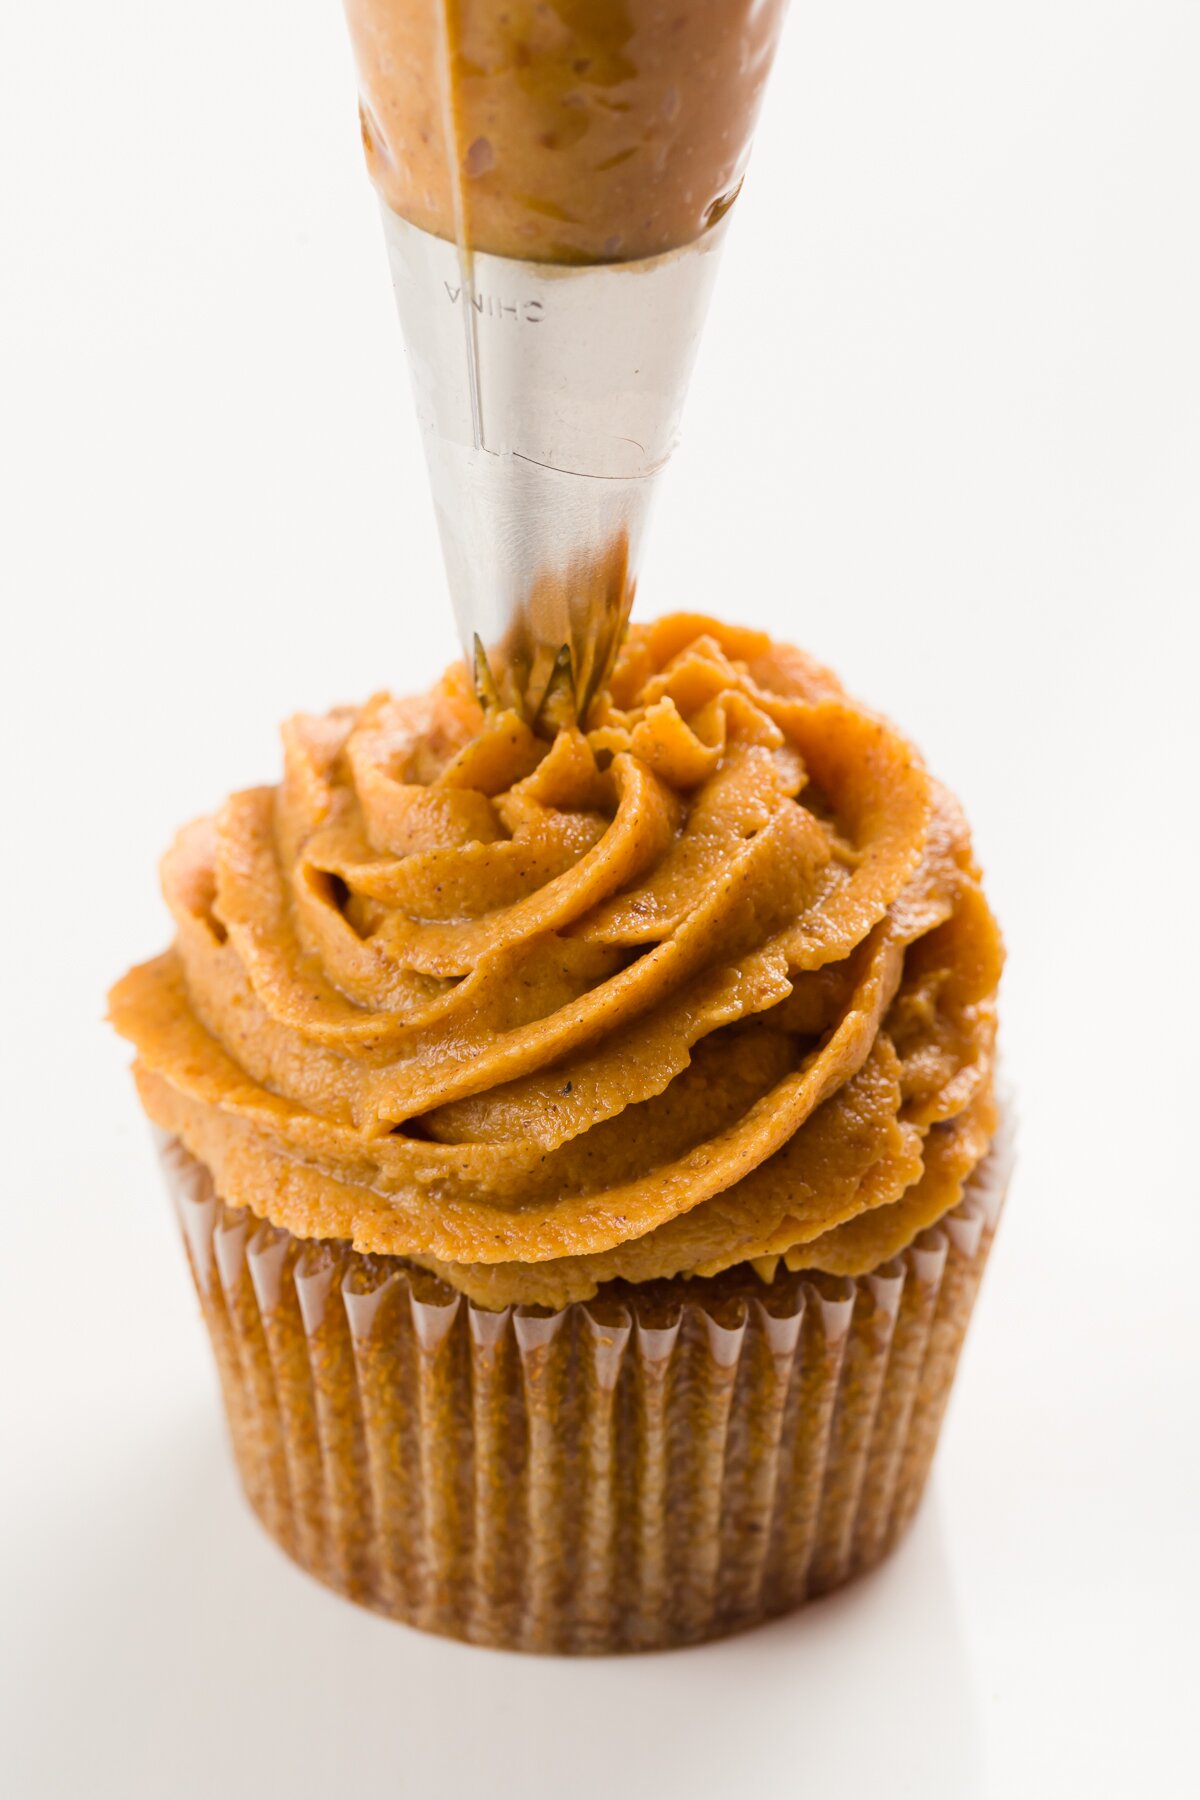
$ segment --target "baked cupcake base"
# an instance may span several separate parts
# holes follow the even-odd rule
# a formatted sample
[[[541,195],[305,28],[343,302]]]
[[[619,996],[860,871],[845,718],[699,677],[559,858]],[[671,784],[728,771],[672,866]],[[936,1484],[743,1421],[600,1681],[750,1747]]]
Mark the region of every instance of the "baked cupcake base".
[[[419,1628],[485,1645],[543,1652],[595,1653],[662,1648],[708,1640],[793,1609],[878,1564],[908,1525],[925,1486],[954,1372],[1003,1200],[1011,1158],[1002,1141],[975,1174],[960,1205],[898,1258],[855,1280],[780,1271],[769,1285],[745,1267],[717,1278],[613,1286],[551,1315],[535,1308],[488,1313],[410,1263],[355,1253],[343,1244],[299,1240],[219,1201],[206,1169],[171,1139],[162,1151],[218,1368],[235,1455],[247,1496],[267,1530],[299,1565],[347,1597]]]

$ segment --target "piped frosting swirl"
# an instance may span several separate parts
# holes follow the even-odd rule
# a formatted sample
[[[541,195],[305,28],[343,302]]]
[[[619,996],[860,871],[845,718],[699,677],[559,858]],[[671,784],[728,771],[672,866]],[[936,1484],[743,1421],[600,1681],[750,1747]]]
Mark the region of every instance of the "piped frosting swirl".
[[[115,1024],[137,1047],[136,1077],[147,1113],[210,1168],[222,1197],[302,1236],[351,1240],[359,1250],[409,1257],[486,1305],[568,1303],[610,1280],[713,1274],[744,1260],[857,1274],[886,1260],[957,1203],[994,1130],[995,996],[1003,955],[959,810],[899,732],[847,697],[833,675],[796,650],[698,616],[678,615],[632,630],[587,726],[542,742],[513,712],[482,713],[459,666],[418,700],[387,697],[286,725],[282,783],[233,795],[216,816],[185,828],[163,862],[164,889],[177,927],[173,949],[128,974],[110,997]]]

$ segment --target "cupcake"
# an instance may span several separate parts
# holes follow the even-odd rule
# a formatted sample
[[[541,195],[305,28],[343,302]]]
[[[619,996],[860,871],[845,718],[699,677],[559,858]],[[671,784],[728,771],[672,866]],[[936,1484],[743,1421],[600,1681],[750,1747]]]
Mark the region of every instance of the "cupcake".
[[[632,629],[588,720],[544,741],[513,711],[481,708],[461,665],[420,699],[387,697],[285,725],[282,782],[240,793],[180,834],[162,865],[175,945],[113,989],[112,1020],[135,1047],[137,1092],[159,1134],[247,1497],[272,1537],[303,1567],[353,1600],[427,1629],[489,1645],[572,1653],[660,1647],[710,1638],[790,1609],[873,1566],[894,1546],[918,1504],[1003,1196],[1007,1160],[994,1092],[995,998],[1003,955],[960,810],[904,738],[805,654],[748,630],[681,614]]]

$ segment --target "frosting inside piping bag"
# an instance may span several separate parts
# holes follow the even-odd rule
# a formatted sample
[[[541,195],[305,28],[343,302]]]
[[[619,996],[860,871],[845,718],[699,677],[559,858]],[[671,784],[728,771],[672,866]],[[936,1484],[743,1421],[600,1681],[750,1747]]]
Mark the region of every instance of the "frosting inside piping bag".
[[[541,742],[513,712],[483,713],[458,665],[429,694],[289,721],[281,784],[233,795],[216,816],[185,828],[165,859],[162,878],[177,930],[172,949],[124,977],[110,996],[114,1024],[137,1047],[136,1081],[147,1113],[211,1169],[221,1197],[301,1236],[351,1240],[359,1250],[409,1257],[488,1306],[588,1299],[605,1280],[712,1274],[752,1258],[855,1275],[886,1260],[956,1204],[994,1132],[995,995],[1003,956],[960,812],[897,730],[849,698],[827,669],[757,633],[682,614],[633,628],[586,725]]]
[[[609,262],[653,256],[696,239],[733,203],[745,170],[752,134],[783,23],[784,0],[712,0],[668,6],[659,0],[404,0],[344,0],[359,76],[362,135],[370,173],[388,207],[414,224],[469,249],[551,264]]]

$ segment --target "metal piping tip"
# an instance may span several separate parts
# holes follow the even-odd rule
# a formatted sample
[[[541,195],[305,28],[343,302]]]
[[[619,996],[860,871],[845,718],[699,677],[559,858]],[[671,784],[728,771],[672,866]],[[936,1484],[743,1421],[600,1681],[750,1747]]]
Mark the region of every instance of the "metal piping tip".
[[[586,712],[613,664],[632,604],[656,482],[678,439],[680,418],[726,229],[724,219],[693,244],[643,262],[589,266],[544,265],[473,253],[413,226],[384,208],[384,228],[456,621],[482,703],[514,706],[545,733]]]

